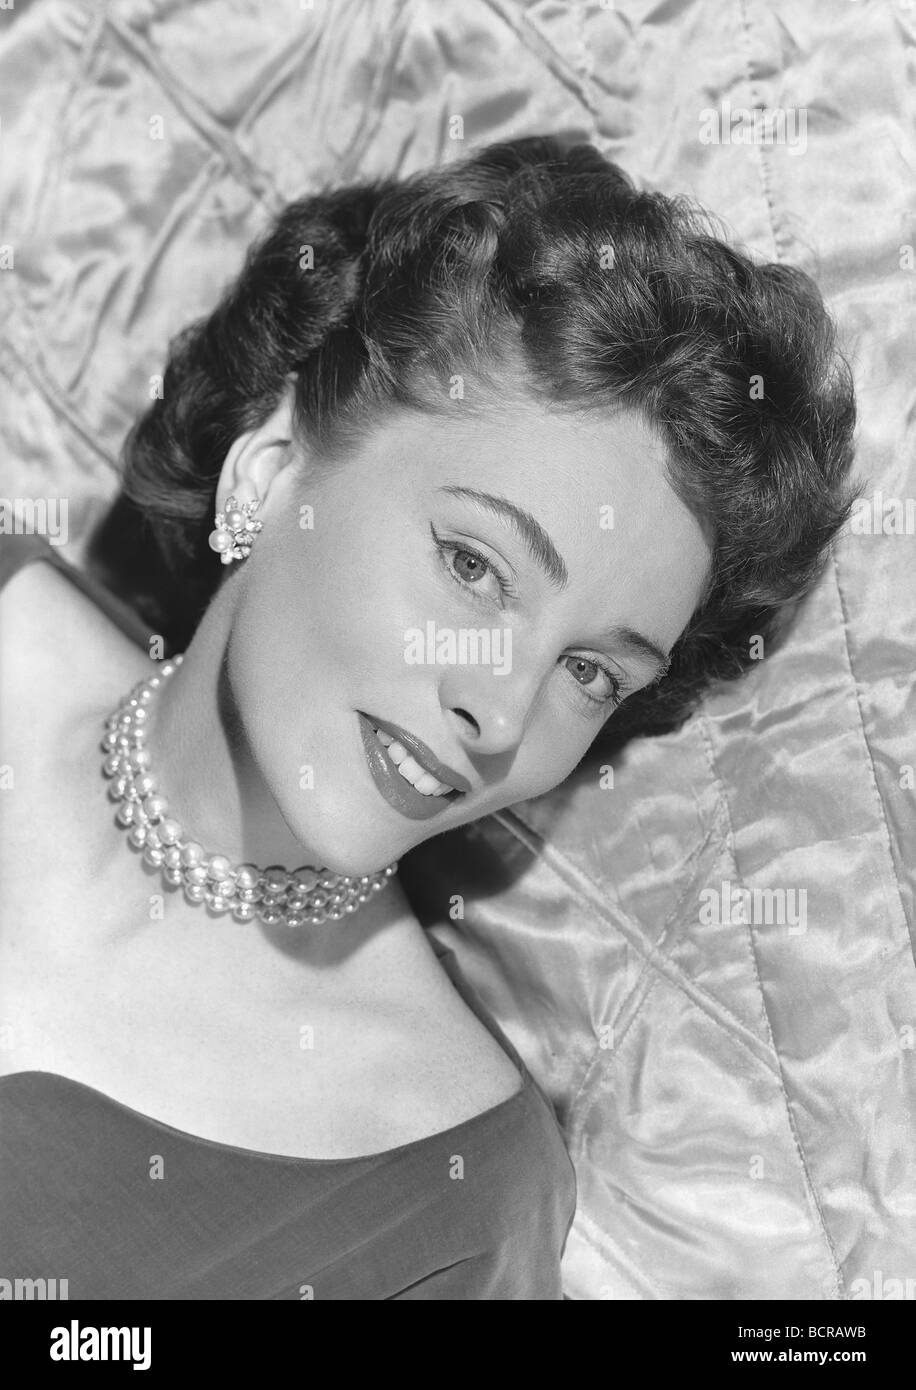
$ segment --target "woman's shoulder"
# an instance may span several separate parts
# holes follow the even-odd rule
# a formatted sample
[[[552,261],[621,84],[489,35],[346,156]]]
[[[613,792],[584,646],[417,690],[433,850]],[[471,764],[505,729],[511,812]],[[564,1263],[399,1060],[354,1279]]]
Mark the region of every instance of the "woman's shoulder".
[[[38,769],[66,743],[71,729],[79,726],[85,716],[110,706],[146,673],[149,661],[148,651],[125,632],[92,598],[92,589],[83,589],[46,557],[34,555],[7,573],[0,588],[0,716],[3,732],[4,762],[19,760]]]
[[[19,546],[15,542],[36,540],[32,537],[5,537],[0,540],[0,642],[3,702],[14,701],[12,708],[28,706],[36,716],[47,713],[44,702],[48,697],[63,715],[79,706],[94,705],[142,676],[149,662],[147,650],[138,643],[143,629],[138,619],[130,632],[130,623],[120,624],[99,602],[100,585],[54,553],[49,544]]]

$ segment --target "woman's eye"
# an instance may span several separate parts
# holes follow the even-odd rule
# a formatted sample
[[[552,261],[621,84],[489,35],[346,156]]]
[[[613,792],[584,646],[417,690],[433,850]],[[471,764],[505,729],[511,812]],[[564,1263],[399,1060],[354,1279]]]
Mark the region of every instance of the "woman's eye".
[[[486,602],[488,598],[499,600],[503,595],[512,596],[514,591],[509,580],[493,562],[466,544],[441,540],[433,530],[433,538],[441,561],[450,578],[466,592],[470,592],[473,598]],[[489,574],[495,582],[496,588],[487,589],[484,582]]]
[[[453,563],[460,577],[467,582],[472,583],[478,581],[487,571],[486,562],[471,552],[458,550],[453,552]]]
[[[622,689],[621,682],[599,663],[586,658],[571,656],[563,658],[586,698],[597,704],[611,703],[616,706],[622,703]],[[597,677],[603,677],[606,693],[594,693],[592,689]],[[600,679],[595,687],[600,692],[601,684]]]
[[[480,601],[487,602],[495,595],[488,595],[482,583],[490,574],[496,582],[501,595],[518,596],[508,579],[499,569],[494,562],[463,543],[444,541],[430,528],[440,560],[453,582]],[[560,657],[573,676],[583,700],[592,706],[612,705],[615,709],[624,700],[623,684],[603,663],[577,656]]]

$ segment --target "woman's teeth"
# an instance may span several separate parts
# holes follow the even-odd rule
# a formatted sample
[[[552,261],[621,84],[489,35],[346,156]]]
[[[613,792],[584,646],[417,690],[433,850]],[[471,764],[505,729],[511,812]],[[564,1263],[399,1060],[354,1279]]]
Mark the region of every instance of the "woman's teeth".
[[[417,790],[425,795],[443,795],[454,790],[451,786],[440,781],[420,766],[401,744],[383,731],[375,729],[376,736],[385,748],[391,761],[401,775]]]

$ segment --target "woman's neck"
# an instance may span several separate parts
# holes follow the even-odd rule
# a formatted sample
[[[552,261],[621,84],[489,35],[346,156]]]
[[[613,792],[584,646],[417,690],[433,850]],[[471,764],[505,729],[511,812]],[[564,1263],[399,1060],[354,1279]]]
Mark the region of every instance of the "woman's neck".
[[[169,804],[169,814],[180,823],[187,836],[200,843],[208,853],[224,854],[233,864],[280,865],[292,869],[311,862],[308,849],[293,835],[255,764],[242,731],[227,672],[227,656],[231,610],[224,591],[218,593],[198,629],[179,668],[157,690],[149,711],[147,742],[156,779]]]

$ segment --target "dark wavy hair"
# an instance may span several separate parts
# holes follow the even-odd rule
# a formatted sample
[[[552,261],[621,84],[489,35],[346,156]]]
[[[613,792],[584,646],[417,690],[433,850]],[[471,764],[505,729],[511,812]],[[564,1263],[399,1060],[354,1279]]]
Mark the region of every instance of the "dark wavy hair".
[[[92,559],[175,650],[185,646],[225,572],[207,546],[218,477],[231,442],[269,417],[294,373],[296,429],[320,458],[339,457],[394,407],[454,412],[446,385],[456,373],[474,373],[487,387],[470,408],[498,408],[508,389],[561,410],[598,412],[632,408],[666,443],[670,482],[681,500],[712,529],[715,562],[706,594],[674,647],[668,673],[624,702],[599,739],[676,729],[712,683],[738,676],[752,664],[751,640],[762,636],[767,651],[795,604],[815,581],[858,493],[849,483],[855,408],[850,375],[815,283],[800,270],[779,264],[757,264],[716,235],[711,218],[686,200],[638,190],[622,170],[586,143],[567,148],[555,137],[531,137],[492,145],[463,160],[415,175],[325,190],[290,203],[248,254],[240,274],[210,315],[191,324],[171,342],[162,395],[139,419],[123,447],[124,491],[93,547]]]

